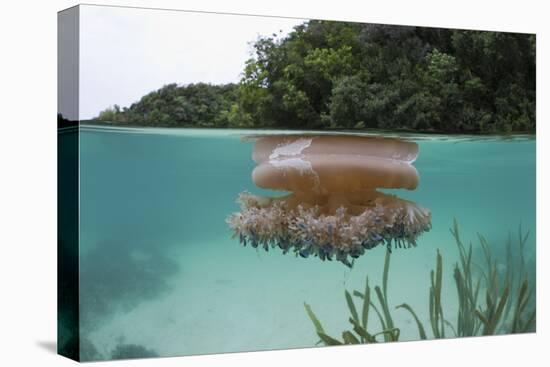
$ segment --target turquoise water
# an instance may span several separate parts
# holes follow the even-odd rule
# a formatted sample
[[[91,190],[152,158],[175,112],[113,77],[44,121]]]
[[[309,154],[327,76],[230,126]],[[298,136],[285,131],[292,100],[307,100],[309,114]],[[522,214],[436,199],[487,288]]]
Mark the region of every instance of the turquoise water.
[[[259,194],[273,194],[255,187],[251,179],[254,163],[251,158],[253,142],[241,138],[256,131],[220,130],[121,129],[82,126],[80,137],[80,296],[81,348],[88,348],[89,359],[109,358],[116,346],[134,345],[147,350],[145,354],[165,356],[305,347],[314,346],[318,339],[303,306],[304,301],[312,306],[327,332],[338,337],[349,325],[344,290],[363,289],[367,274],[372,284],[380,284],[385,250],[382,246],[369,251],[350,269],[338,262],[322,262],[316,258],[305,259],[276,251],[265,252],[242,246],[232,236],[224,219],[239,209],[234,199],[244,190]],[[525,252],[528,268],[534,272],[535,241],[535,141],[533,137],[495,138],[413,136],[404,137],[418,142],[420,153],[415,165],[420,175],[420,186],[414,191],[396,190],[400,197],[412,200],[431,210],[433,229],[419,238],[418,248],[393,250],[388,291],[389,303],[394,306],[406,302],[413,307],[422,321],[428,326],[428,294],[430,270],[434,268],[437,248],[443,256],[443,301],[449,316],[456,312],[457,304],[452,271],[458,252],[449,231],[455,217],[459,221],[462,239],[476,243],[476,233],[481,233],[490,241],[495,256],[504,255],[509,231],[515,235],[520,225],[531,233]],[[395,309],[393,316],[396,324],[401,325],[401,340],[418,340],[418,331],[409,313]],[[474,257],[481,259],[479,247],[475,246]]]

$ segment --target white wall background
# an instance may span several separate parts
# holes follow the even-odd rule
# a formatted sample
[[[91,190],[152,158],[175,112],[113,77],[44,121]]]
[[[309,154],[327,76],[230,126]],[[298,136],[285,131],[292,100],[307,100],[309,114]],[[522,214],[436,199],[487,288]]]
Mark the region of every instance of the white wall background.
[[[58,0],[48,1],[6,1],[0,7],[0,87],[1,99],[0,170],[0,362],[0,366],[68,366],[74,363],[53,353],[56,334],[56,47],[56,11],[74,5],[73,1]],[[433,1],[364,1],[342,0],[334,2],[284,0],[270,1],[221,0],[155,1],[96,1],[105,4],[133,5],[183,9],[373,22],[529,32],[537,32],[538,82],[537,130],[538,170],[537,176],[538,222],[538,333],[534,335],[477,338],[424,342],[251,353],[100,363],[93,365],[140,366],[208,366],[319,365],[323,366],[352,365],[462,366],[466,365],[509,366],[535,366],[548,364],[548,350],[550,310],[549,290],[550,270],[546,265],[550,259],[550,233],[545,208],[549,207],[549,194],[542,189],[550,184],[547,160],[550,156],[548,126],[550,119],[549,103],[550,31],[543,1],[492,1],[464,0],[449,2]]]

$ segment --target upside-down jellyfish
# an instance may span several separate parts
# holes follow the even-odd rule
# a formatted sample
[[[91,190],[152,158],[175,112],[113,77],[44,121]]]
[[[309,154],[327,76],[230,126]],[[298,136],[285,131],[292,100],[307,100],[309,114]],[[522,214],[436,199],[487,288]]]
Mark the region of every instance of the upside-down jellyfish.
[[[242,244],[265,248],[278,247],[285,253],[291,251],[302,257],[316,256],[323,260],[335,259],[351,267],[353,260],[378,245],[405,247],[415,246],[418,236],[431,228],[431,214],[429,210],[411,201],[378,191],[376,189],[415,189],[419,181],[418,173],[412,165],[418,154],[418,144],[397,139],[346,135],[288,136],[272,135],[257,138],[252,158],[257,164],[252,174],[253,182],[260,188],[290,192],[284,197],[260,197],[243,191],[238,198],[241,210],[229,216],[227,222]]]

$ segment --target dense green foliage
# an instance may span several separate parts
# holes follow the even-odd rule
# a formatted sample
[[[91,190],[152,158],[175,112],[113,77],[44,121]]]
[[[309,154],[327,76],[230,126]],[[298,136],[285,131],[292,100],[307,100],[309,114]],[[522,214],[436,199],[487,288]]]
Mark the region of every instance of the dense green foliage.
[[[237,87],[234,83],[220,86],[200,83],[186,86],[177,86],[177,84],[169,84],[158,90],[145,95],[141,100],[127,108],[122,109],[116,105],[101,112],[97,118],[98,120],[116,122],[121,124],[175,127],[227,127],[231,119],[231,109],[237,102]]]
[[[254,55],[246,62],[240,83],[221,86],[198,84],[183,86],[169,85],[144,97],[137,103],[123,110],[116,107],[102,112],[97,119],[142,125],[335,129],[369,128],[453,132],[486,132],[535,131],[535,35],[368,24],[312,20],[299,25],[286,37],[271,36],[258,39],[254,45]]]

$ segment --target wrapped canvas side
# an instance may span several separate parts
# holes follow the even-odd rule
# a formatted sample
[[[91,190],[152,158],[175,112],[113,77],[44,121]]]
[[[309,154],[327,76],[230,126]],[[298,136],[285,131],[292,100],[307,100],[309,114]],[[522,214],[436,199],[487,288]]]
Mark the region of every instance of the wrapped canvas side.
[[[74,7],[58,13],[58,146],[58,252],[57,256],[58,264],[58,287],[57,291],[58,313],[58,340],[57,349],[59,354],[75,360],[80,360],[79,313],[79,118],[78,113],[79,83],[78,79],[79,73],[79,7]]]

